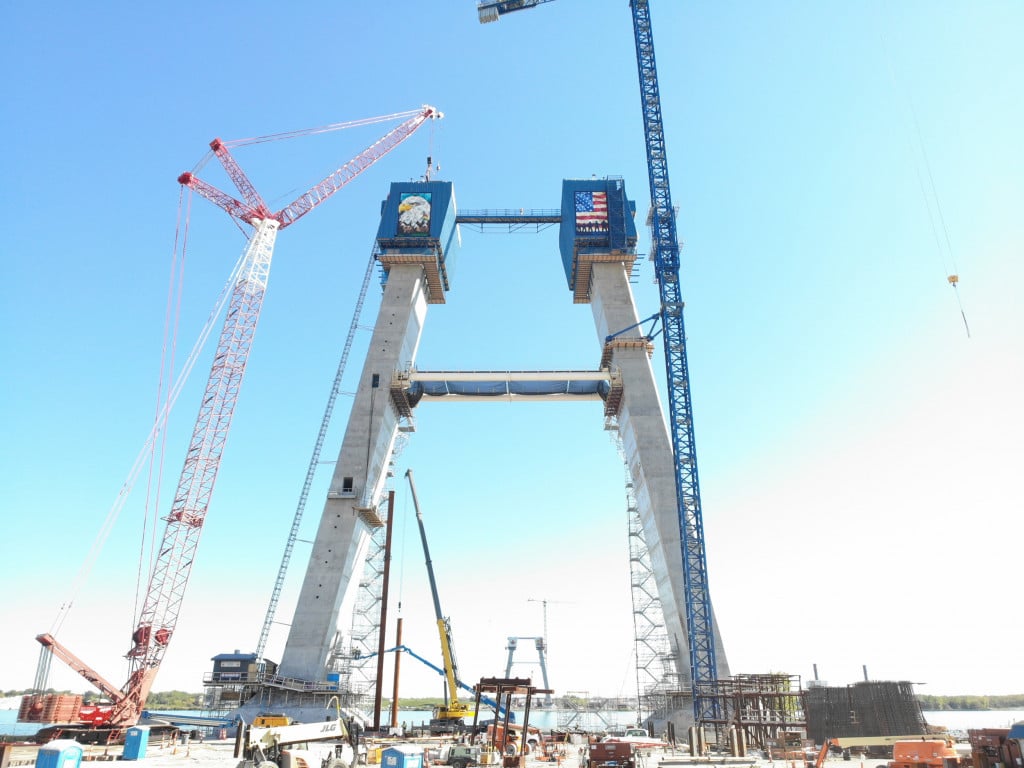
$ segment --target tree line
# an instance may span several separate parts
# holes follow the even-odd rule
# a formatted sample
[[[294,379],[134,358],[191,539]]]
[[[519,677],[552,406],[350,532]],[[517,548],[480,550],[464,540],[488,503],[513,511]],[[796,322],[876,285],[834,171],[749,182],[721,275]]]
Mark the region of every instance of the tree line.
[[[1024,709],[1024,694],[991,696],[985,695],[967,695],[945,696],[919,695],[917,697],[923,710],[932,711],[959,711],[1005,709]]]
[[[203,694],[180,691],[175,690],[164,692],[151,692],[146,702],[147,708],[158,710],[162,709],[173,710],[193,710],[202,708],[203,700]],[[98,692],[90,690],[83,693],[83,704],[99,704],[107,701],[106,697]],[[15,697],[35,693],[35,691],[26,689],[27,690],[13,690],[0,692],[0,697]],[[44,693],[53,694],[80,695],[78,693],[67,690],[59,691],[52,689],[47,689]]]

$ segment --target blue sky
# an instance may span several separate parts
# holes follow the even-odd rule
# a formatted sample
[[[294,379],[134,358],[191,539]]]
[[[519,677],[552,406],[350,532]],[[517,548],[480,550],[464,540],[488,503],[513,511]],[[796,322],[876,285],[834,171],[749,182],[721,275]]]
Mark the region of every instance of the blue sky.
[[[870,677],[918,681],[926,693],[1006,693],[1024,690],[1018,662],[1024,626],[1012,598],[1019,589],[1022,345],[1024,159],[1021,152],[1024,9],[1017,2],[681,3],[651,0],[674,204],[678,205],[690,367],[712,594],[733,672],[786,672],[842,684]],[[149,429],[154,408],[168,276],[178,209],[177,175],[200,160],[209,141],[267,134],[435,105],[447,114],[279,237],[265,307],[183,613],[155,689],[197,689],[214,653],[254,648],[389,182],[421,177],[429,153],[465,208],[556,208],[563,178],[620,175],[643,217],[649,204],[630,14],[626,0],[562,0],[482,26],[471,3],[360,2],[278,6],[13,4],[0,35],[0,61],[6,69],[2,206],[8,212],[0,296],[3,443],[0,458],[6,529],[0,563],[8,628],[0,638],[0,689],[30,686],[38,651],[33,636],[49,628]],[[398,467],[414,469],[444,609],[450,615],[464,680],[504,673],[506,636],[541,634],[546,598],[551,684],[558,691],[631,694],[630,617],[622,468],[594,404],[424,405]],[[430,308],[418,361],[420,368],[595,368],[601,356],[588,307],[571,304],[552,231],[536,234],[463,233],[447,305]],[[140,481],[59,638],[116,683],[123,680],[146,494]],[[236,156],[272,206],[281,206],[385,132],[372,127],[238,150]],[[244,242],[226,215],[198,197],[193,205],[179,348],[190,347]],[[439,656],[425,572],[406,488],[398,483],[397,579],[406,643],[425,656]],[[206,356],[179,402],[168,435],[164,490],[176,480],[210,358]],[[438,676],[404,663],[402,695],[441,695]],[[643,259],[635,288],[641,317],[657,311],[651,264]],[[300,542],[278,619],[288,621],[309,548]],[[307,509],[303,537],[314,533],[330,468],[324,468]],[[340,443],[348,399],[343,397],[323,457],[333,460]],[[359,373],[368,332],[362,331],[346,379]],[[956,270],[970,337],[946,276]],[[83,689],[73,673],[55,669],[55,685]],[[277,628],[267,654],[279,657],[285,629]],[[378,292],[373,288],[363,323],[372,323]],[[201,175],[227,188],[213,163]]]

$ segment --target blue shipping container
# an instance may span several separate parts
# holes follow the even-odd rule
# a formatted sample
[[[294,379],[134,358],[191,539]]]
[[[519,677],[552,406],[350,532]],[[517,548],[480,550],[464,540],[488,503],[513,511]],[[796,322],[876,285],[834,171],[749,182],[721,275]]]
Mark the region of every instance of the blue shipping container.
[[[423,762],[423,747],[415,745],[396,745],[383,750],[381,756],[381,768],[422,768]]]

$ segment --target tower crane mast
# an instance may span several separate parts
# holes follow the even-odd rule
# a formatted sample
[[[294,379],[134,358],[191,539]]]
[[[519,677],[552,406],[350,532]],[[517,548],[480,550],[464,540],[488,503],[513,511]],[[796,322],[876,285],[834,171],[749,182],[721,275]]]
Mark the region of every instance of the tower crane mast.
[[[707,567],[690,392],[679,265],[679,246],[669,181],[665,140],[649,6],[647,0],[631,0],[652,210],[652,231],[655,271],[659,288],[669,407],[669,427],[673,445],[677,499],[679,512],[691,675],[697,692],[699,684],[717,679],[717,667],[714,626],[707,580]],[[715,717],[715,701],[694,694],[694,716],[698,723]]]
[[[202,194],[234,217],[254,227],[242,259],[185,459],[144,599],[142,611],[127,656],[130,667],[129,679],[119,692],[50,635],[39,635],[36,640],[112,698],[113,705],[103,725],[117,728],[135,724],[141,714],[177,622],[225,446],[265,294],[277,232],[305,215],[415,132],[429,118],[442,116],[435,108],[426,105],[418,111],[397,115],[408,119],[281,210],[272,213],[222,141],[211,141],[211,148],[246,201],[242,202],[187,172],[181,175],[178,182]]]
[[[716,643],[707,575],[707,565],[696,457],[679,266],[679,244],[669,182],[666,147],[651,21],[648,0],[630,0],[638,71],[652,211],[652,243],[655,273],[658,285],[669,403],[669,428],[672,442],[681,543],[690,670],[695,689],[694,716],[697,722],[714,719],[716,706],[714,699],[699,697],[700,684],[717,679]],[[478,9],[481,23],[495,20],[503,14],[535,6],[551,0],[479,0]]]

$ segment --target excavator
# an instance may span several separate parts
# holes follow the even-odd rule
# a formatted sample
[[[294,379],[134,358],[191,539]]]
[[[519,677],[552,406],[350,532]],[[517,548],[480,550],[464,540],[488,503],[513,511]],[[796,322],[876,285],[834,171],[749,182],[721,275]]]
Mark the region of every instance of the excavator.
[[[475,710],[466,703],[458,700],[459,677],[452,640],[450,621],[442,615],[436,582],[421,512],[418,502],[412,470],[407,468],[406,475],[410,488],[424,553],[440,640],[446,681],[445,702],[444,706],[434,708],[430,724],[431,734],[440,734],[457,732],[465,729],[466,725],[465,718],[475,716]]]
[[[960,758],[952,739],[933,734],[931,735],[915,735],[860,737],[843,737],[827,739],[821,748],[815,760],[807,762],[807,768],[822,768],[830,751],[834,748],[846,750],[852,747],[883,746],[893,746],[893,759],[888,763],[887,768],[954,768],[960,765]]]

